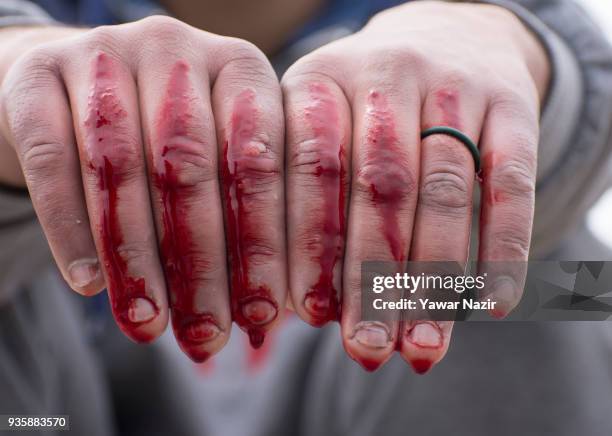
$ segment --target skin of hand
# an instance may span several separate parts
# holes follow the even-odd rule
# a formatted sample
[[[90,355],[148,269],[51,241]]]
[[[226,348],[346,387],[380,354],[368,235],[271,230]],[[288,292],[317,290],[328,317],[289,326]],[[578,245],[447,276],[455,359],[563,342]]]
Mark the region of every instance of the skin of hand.
[[[16,185],[24,178],[61,272],[75,290],[90,296],[108,283],[115,315],[121,328],[134,340],[148,342],[164,331],[170,308],[175,334],[182,349],[195,360],[203,360],[220,349],[227,340],[232,316],[259,345],[284,304],[286,288],[283,187],[283,117],[278,85],[266,59],[249,43],[202,32],[170,18],[155,17],[134,23],[91,30],[54,28],[20,33],[2,49],[0,66],[9,65],[0,95],[1,180]],[[361,32],[320,49],[297,62],[283,78],[288,147],[287,168],[290,296],[300,317],[317,326],[341,316],[343,340],[348,353],[368,369],[378,368],[396,348],[421,373],[444,357],[450,338],[452,323],[359,323],[359,268],[362,260],[467,260],[474,164],[464,145],[443,136],[419,141],[420,130],[440,123],[459,128],[480,143],[484,164],[480,260],[523,260],[527,257],[532,216],[539,104],[548,82],[548,60],[538,42],[511,13],[493,6],[418,2],[382,12]],[[514,277],[504,314],[520,296],[521,277]],[[21,172],[6,163],[18,157]]]
[[[228,340],[232,319],[248,332],[255,347],[262,343],[266,331],[276,323],[287,298],[284,192],[284,121],[280,84],[266,57],[251,43],[202,31],[172,18],[158,16],[127,24],[93,29],[33,28],[0,33],[6,43],[0,51],[3,78],[0,96],[0,161],[14,163],[0,169],[0,180],[16,185],[25,182],[57,264],[66,281],[80,294],[92,295],[107,287],[115,320],[126,335],[138,342],[150,342],[164,331],[170,316],[175,336],[184,353],[199,362],[220,350]]]
[[[460,129],[479,145],[482,162],[481,207],[478,260],[484,273],[493,261],[525,262],[528,258],[534,206],[540,103],[548,87],[550,65],[543,47],[517,17],[505,9],[491,5],[426,1],[405,4],[376,15],[362,31],[316,50],[296,62],[282,78],[287,143],[286,160],[287,214],[290,300],[300,317],[314,326],[339,318],[343,343],[348,354],[370,371],[380,367],[396,351],[421,374],[445,357],[451,338],[453,322],[403,321],[401,315],[384,322],[361,321],[360,267],[363,261],[453,261],[465,266],[468,261],[475,165],[467,147],[451,137],[436,134],[421,141],[420,132],[433,126],[444,125]],[[524,282],[524,268],[518,268],[505,276],[489,274],[491,298],[499,302],[493,316],[503,317],[519,302]]]

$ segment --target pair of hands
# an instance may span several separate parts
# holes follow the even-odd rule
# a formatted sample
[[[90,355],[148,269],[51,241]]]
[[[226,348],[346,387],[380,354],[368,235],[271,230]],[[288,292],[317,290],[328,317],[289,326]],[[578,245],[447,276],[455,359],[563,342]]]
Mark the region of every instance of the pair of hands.
[[[163,332],[170,318],[180,348],[198,362],[218,352],[228,340],[232,320],[248,333],[253,346],[259,346],[288,303],[304,321],[317,326],[339,319],[344,346],[349,355],[368,369],[376,369],[396,350],[421,373],[444,356],[450,341],[452,322],[361,322],[360,317],[360,265],[365,260],[443,260],[467,263],[472,213],[474,163],[467,148],[452,138],[436,135],[420,141],[421,130],[442,124],[460,129],[478,143],[483,161],[479,260],[527,260],[533,212],[540,99],[547,85],[548,65],[543,48],[515,16],[496,6],[418,2],[379,13],[362,31],[325,46],[298,60],[279,82],[266,57],[250,43],[201,31],[169,17],[153,17],[132,23],[89,30],[57,28],[27,29],[15,47],[31,42],[33,47],[11,64],[1,88],[2,136],[16,153],[20,172],[4,171],[4,179],[25,181],[58,267],[73,290],[90,296],[107,287],[117,324],[131,339],[148,343]],[[501,317],[520,299],[521,286],[508,279],[494,289]]]

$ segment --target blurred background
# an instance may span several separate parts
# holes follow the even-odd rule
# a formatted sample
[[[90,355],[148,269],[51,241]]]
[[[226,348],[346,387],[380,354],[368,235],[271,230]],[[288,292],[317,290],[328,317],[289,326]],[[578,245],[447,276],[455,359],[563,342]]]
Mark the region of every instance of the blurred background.
[[[610,246],[612,246],[612,188],[602,198],[589,214],[588,219],[588,224],[590,228],[600,239]],[[594,19],[598,21],[600,25],[610,40],[612,41],[612,2],[609,0],[579,0],[589,11]]]

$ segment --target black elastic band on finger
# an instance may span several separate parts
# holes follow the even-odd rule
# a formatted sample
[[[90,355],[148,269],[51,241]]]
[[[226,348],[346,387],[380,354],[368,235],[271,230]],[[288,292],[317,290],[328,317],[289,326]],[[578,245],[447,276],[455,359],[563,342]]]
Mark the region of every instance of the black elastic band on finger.
[[[447,135],[452,137],[458,140],[464,144],[469,150],[474,160],[475,170],[477,174],[480,172],[480,156],[478,148],[474,142],[466,135],[460,131],[454,128],[445,126],[436,126],[426,130],[421,133],[421,139],[424,139],[429,136],[438,134]]]

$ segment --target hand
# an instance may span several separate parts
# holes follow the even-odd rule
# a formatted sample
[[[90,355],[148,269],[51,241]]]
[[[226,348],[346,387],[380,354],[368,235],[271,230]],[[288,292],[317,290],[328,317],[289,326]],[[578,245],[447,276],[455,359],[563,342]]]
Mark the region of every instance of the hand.
[[[281,93],[276,75],[263,54],[247,42],[203,32],[171,18],[152,17],[134,23],[76,31],[55,30],[63,35],[37,44],[10,67],[2,86],[2,134],[15,150],[34,205],[56,261],[67,282],[78,292],[91,296],[107,285],[114,315],[120,328],[133,340],[148,343],[164,331],[170,312],[175,335],[183,351],[199,362],[222,348],[229,336],[232,318],[248,332],[254,345],[260,345],[267,330],[273,325],[286,299],[283,168],[283,119]],[[43,30],[53,35],[54,28]]]
[[[379,367],[397,349],[417,372],[425,372],[443,357],[449,346],[452,322],[361,322],[360,268],[363,260],[412,261],[454,261],[464,265],[468,261],[475,165],[467,148],[456,140],[439,134],[420,141],[420,132],[438,124],[458,128],[479,144],[483,163],[479,261],[527,261],[533,216],[538,132],[539,104],[548,82],[548,61],[540,44],[512,13],[495,6],[424,1],[407,4],[378,14],[362,31],[319,49],[296,62],[283,77],[287,138],[287,167],[289,286],[293,306],[303,319],[316,326],[340,316],[343,342],[347,353],[369,370]],[[494,299],[500,301],[494,315],[503,316],[519,301],[524,278],[519,274],[493,285]]]

